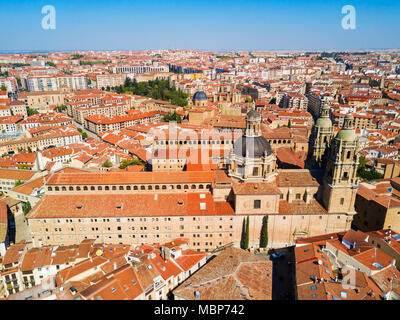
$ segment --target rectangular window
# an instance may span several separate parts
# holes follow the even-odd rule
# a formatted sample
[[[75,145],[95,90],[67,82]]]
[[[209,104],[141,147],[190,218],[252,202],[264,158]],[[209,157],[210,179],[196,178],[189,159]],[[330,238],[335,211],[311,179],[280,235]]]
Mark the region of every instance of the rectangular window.
[[[258,171],[259,172],[257,167],[253,168],[253,176],[258,176],[259,175]]]
[[[254,209],[258,209],[261,208],[261,200],[254,200]]]

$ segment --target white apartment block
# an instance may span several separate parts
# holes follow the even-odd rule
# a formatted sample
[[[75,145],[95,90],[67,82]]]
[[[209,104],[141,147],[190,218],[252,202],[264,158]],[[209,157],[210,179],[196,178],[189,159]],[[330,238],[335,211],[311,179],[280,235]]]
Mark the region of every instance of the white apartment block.
[[[72,90],[83,90],[88,88],[86,76],[82,75],[63,75],[61,76],[32,76],[27,78],[28,91],[34,92],[41,91],[58,91],[61,86],[65,86]]]

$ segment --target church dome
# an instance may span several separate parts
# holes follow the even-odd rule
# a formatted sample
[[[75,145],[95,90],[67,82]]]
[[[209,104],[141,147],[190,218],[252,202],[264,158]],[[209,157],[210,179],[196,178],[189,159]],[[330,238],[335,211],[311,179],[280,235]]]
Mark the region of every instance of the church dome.
[[[315,124],[316,127],[323,128],[328,128],[332,127],[332,122],[330,118],[325,118],[319,117],[321,118],[318,118]]]
[[[342,129],[340,130],[336,136],[336,138],[337,140],[348,141],[348,142],[357,140],[356,139],[356,135],[355,131],[352,127],[352,123],[354,119],[353,115],[350,113],[346,115],[344,119],[344,125]]]
[[[259,158],[263,157],[266,152],[267,156],[271,155],[272,153],[271,147],[269,143],[265,138],[261,136],[255,137],[250,137],[242,136],[235,142],[234,147],[234,152],[236,156],[246,157],[246,152],[248,149],[250,157]]]
[[[355,131],[354,129],[341,129],[336,136],[337,141],[338,140],[347,141],[354,141],[356,140],[356,136]]]
[[[259,121],[259,120],[261,116],[257,111],[253,109],[254,110],[249,111],[246,116],[246,119],[249,121]]]
[[[193,101],[196,101],[207,100],[207,97],[205,92],[203,91],[199,91],[195,93],[193,97]]]

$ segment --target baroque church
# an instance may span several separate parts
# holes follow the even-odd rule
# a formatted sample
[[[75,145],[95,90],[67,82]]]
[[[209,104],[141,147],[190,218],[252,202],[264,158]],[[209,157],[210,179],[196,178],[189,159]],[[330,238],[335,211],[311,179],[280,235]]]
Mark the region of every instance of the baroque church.
[[[276,159],[267,140],[262,136],[261,127],[261,116],[257,111],[251,110],[246,117],[246,130],[244,136],[237,140],[230,155],[230,163],[228,167],[228,175],[232,178],[233,184],[231,199],[237,215],[246,215],[250,217],[250,226],[254,227],[253,236],[250,231],[250,244],[256,247],[259,240],[260,231],[264,223],[268,224],[269,247],[277,247],[293,244],[295,239],[340,231],[349,230],[355,212],[354,206],[358,185],[357,173],[359,143],[353,125],[354,120],[351,114],[346,115],[343,128],[335,135],[329,113],[329,106],[323,106],[319,117],[316,121],[311,134],[308,162],[308,169],[296,169],[288,170],[278,169]],[[260,214],[266,214],[268,218],[261,219]]]
[[[354,206],[358,185],[357,172],[359,142],[353,126],[354,119],[351,114],[346,115],[342,129],[335,135],[329,115],[329,108],[324,106],[313,128],[310,141],[308,169],[280,169],[270,144],[263,136],[261,115],[255,110],[248,112],[246,118],[246,127],[244,135],[235,141],[228,157],[226,170],[155,172],[118,172],[98,173],[88,172],[74,173],[62,172],[53,174],[46,183],[44,196],[27,216],[35,245],[59,244],[64,245],[78,243],[89,237],[110,243],[162,243],[178,237],[188,237],[194,250],[209,251],[231,243],[239,247],[249,219],[249,248],[259,248],[263,227],[267,228],[268,248],[278,248],[293,245],[296,239],[349,230],[355,213]],[[205,100],[204,95],[197,95],[199,103]],[[46,232],[54,229],[58,232]]]

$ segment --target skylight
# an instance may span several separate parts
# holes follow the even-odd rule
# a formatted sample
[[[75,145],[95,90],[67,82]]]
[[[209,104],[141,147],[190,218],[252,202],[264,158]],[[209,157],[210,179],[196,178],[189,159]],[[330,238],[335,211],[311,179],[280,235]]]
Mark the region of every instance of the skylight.
[[[382,265],[377,262],[374,262],[372,265],[379,269],[382,269],[384,267]]]
[[[391,236],[396,240],[400,240],[400,235],[399,234],[395,234]]]

